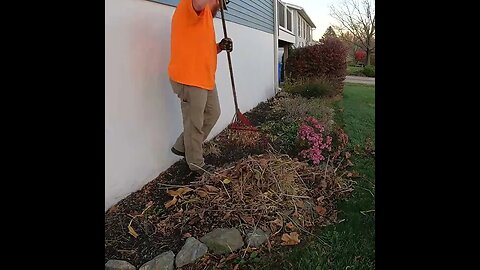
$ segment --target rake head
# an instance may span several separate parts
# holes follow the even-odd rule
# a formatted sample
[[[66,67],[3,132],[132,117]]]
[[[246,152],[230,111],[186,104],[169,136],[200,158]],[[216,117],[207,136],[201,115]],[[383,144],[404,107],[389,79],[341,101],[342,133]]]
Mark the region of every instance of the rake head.
[[[238,109],[231,124],[229,125],[229,129],[239,130],[250,131],[254,131],[258,132],[259,131]]]

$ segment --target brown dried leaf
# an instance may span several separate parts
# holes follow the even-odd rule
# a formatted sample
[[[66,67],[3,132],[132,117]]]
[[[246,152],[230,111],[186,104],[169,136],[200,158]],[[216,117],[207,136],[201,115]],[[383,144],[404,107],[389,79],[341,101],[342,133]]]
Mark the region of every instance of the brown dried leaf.
[[[350,152],[346,152],[345,155],[346,159],[349,159],[351,157],[351,153]]]
[[[283,221],[277,218],[277,220],[276,218],[273,222],[272,220],[271,223],[276,225],[280,227],[283,226]]]
[[[239,255],[235,253],[233,253],[229,255],[225,260],[225,262],[227,262],[238,257]]]
[[[293,232],[289,234],[283,234],[281,238],[282,242],[281,245],[296,245],[300,243],[299,235],[297,232]]]
[[[218,192],[219,190],[219,189],[213,186],[209,185],[206,185],[204,186],[208,192]]]
[[[118,207],[119,206],[115,205],[111,207],[107,212],[111,213],[115,213],[118,209]]]
[[[191,191],[192,191],[192,189],[187,187],[183,187],[181,188],[180,188],[176,190],[169,190],[167,193],[172,196],[174,197],[179,196],[181,196]]]
[[[296,201],[296,206],[303,209],[305,206],[304,202],[302,201],[304,200],[300,200]]]
[[[193,236],[189,233],[185,233],[182,238],[189,238]]]
[[[258,160],[258,161],[261,167],[266,167],[268,163],[269,162],[265,159],[262,159]]]
[[[131,235],[136,238],[138,237],[138,233],[136,233],[136,232],[131,225],[128,225],[128,230]]]
[[[254,222],[254,221],[253,217],[249,216],[245,216],[241,215],[240,217],[245,223],[249,224],[253,224]]]
[[[326,212],[326,209],[325,208],[321,206],[317,206],[316,208],[315,206],[315,210],[318,214],[323,216]]]
[[[293,228],[294,230],[295,226],[292,222],[290,222],[286,224],[286,227],[292,230]]]
[[[167,209],[176,204],[177,200],[177,198],[175,195],[172,200],[171,200],[166,203],[165,204],[165,208],[167,208]]]
[[[204,198],[208,196],[208,193],[206,191],[202,190],[197,190],[196,193],[202,198]]]
[[[231,212],[227,212],[222,219],[223,220],[228,220],[226,219],[230,218],[231,214]]]

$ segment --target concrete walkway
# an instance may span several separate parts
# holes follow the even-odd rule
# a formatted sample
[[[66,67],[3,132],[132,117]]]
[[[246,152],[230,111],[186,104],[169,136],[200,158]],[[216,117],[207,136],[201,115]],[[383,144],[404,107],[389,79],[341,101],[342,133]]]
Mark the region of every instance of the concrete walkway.
[[[364,84],[375,85],[375,78],[366,77],[354,76],[346,76],[345,82],[355,83]]]

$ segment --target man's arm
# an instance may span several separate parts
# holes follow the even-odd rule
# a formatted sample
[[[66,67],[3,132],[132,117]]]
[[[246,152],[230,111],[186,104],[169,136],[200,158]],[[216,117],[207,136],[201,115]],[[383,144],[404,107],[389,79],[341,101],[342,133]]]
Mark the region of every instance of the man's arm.
[[[198,14],[202,11],[203,11],[208,2],[208,0],[192,0],[192,5],[194,9],[197,13]]]

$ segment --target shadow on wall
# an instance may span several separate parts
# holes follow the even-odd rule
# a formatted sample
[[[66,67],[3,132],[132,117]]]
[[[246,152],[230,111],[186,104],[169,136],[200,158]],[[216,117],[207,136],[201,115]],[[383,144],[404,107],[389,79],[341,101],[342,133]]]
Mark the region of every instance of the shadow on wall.
[[[170,22],[171,18],[165,16],[160,18],[158,24],[152,24],[150,20],[139,18],[135,18],[134,22],[130,25],[133,36],[130,41],[131,62],[129,66],[135,83],[133,91],[142,91],[144,95],[141,100],[144,104],[141,105],[143,115],[144,119],[158,120],[160,115],[165,116],[170,115],[174,112],[178,111],[180,113],[178,100],[171,88],[168,76],[168,65],[170,57]],[[181,117],[161,117],[164,127],[178,127],[181,122]],[[162,134],[158,134],[158,139],[167,137],[165,133],[169,130],[178,130],[174,128],[162,130]],[[176,134],[177,132],[168,134],[168,138],[172,138],[172,134]],[[157,33],[163,33],[161,36]]]

